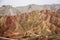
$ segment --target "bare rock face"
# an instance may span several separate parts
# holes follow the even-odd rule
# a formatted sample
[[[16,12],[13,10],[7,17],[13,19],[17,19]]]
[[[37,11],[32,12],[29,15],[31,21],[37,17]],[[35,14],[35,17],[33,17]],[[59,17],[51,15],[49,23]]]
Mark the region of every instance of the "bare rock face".
[[[4,6],[6,5],[2,6],[2,9],[0,9],[0,37],[11,38],[11,40],[15,40],[15,39],[20,40],[60,40],[60,11],[46,10],[34,10],[30,12],[26,12],[22,13],[17,9],[9,5]],[[10,40],[9,38],[8,40]],[[32,7],[33,7],[33,6],[32,5]],[[2,14],[2,15],[1,16],[1,14]],[[6,14],[6,15],[5,16],[5,14]],[[14,39],[12,39],[12,38],[13,38]]]
[[[52,38],[55,38],[54,35],[58,36],[55,34],[59,34],[60,32],[60,18],[57,16],[60,16],[59,12],[57,12],[49,10],[40,10],[42,11],[37,10],[35,11],[30,12],[19,14],[21,15],[8,16],[4,15],[6,16],[1,16],[0,19],[0,35],[1,37],[14,38],[20,38],[24,39],[21,37],[28,36],[26,37],[30,39],[34,39],[34,37],[39,37],[37,38],[39,39],[43,39],[41,40],[47,39],[45,40],[49,39],[50,36],[52,36]],[[39,38],[42,36],[44,38]],[[39,36],[37,36],[37,35],[38,35]],[[31,38],[29,38],[29,37],[30,37]],[[29,39],[27,39],[27,40],[28,40]]]

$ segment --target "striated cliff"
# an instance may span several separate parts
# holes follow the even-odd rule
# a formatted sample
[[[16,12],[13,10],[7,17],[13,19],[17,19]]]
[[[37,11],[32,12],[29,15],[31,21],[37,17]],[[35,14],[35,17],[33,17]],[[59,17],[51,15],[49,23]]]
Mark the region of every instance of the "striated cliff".
[[[2,8],[1,6],[0,12],[1,16],[0,17],[0,37],[11,38],[19,40],[60,40],[60,10],[59,9],[57,10],[41,9],[43,10],[35,10],[23,12],[14,7],[8,6],[3,6]],[[31,6],[30,7],[31,9]],[[37,6],[37,8],[38,8],[38,7]],[[9,40],[10,40],[10,39],[9,38]]]

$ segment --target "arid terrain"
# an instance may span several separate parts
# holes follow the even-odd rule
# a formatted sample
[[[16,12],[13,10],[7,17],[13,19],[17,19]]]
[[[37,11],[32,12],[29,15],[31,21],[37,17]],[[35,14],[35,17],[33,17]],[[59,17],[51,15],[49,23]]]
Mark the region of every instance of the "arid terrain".
[[[7,6],[2,6],[2,7],[0,7],[0,40],[60,40],[60,8],[59,7],[60,7],[60,5],[57,6],[55,5],[55,7],[50,5],[50,6],[48,6],[46,5],[47,7],[45,9],[43,8],[44,6],[41,9],[40,8],[38,9],[38,6],[37,5],[34,5],[34,6],[33,5],[29,5],[29,7],[26,8],[24,10],[23,9],[21,9],[21,7],[19,8],[19,7],[12,7],[8,5]],[[26,9],[28,8],[28,10],[25,10]],[[37,9],[34,9],[34,8],[37,8]],[[40,5],[39,7],[41,7]],[[32,6],[33,6],[33,7]],[[36,6],[37,6],[37,7]],[[20,9],[21,9],[21,10]],[[23,10],[23,11],[22,11]]]

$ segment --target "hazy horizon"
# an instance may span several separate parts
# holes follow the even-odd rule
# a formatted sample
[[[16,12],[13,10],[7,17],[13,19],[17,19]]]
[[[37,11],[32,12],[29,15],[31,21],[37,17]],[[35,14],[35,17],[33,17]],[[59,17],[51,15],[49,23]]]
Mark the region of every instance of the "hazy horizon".
[[[25,6],[31,4],[43,5],[46,4],[60,4],[60,0],[0,0],[0,6],[4,5],[8,5],[17,6]]]

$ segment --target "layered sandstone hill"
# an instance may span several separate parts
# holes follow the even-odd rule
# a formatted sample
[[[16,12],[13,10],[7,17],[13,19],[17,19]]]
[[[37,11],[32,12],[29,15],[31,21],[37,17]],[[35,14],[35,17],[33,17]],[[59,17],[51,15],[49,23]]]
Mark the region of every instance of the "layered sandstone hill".
[[[19,38],[24,36],[27,36],[27,37],[34,37],[38,35],[40,36],[44,36],[44,39],[42,38],[43,40],[46,39],[46,40],[49,38],[49,36],[52,36],[53,37],[53,35],[56,35],[57,36],[57,34],[59,34],[58,37],[60,37],[60,13],[59,12],[51,11],[51,10],[41,10],[40,12],[39,10],[33,11],[32,12],[23,13],[19,15],[14,15],[14,16],[7,16],[8,15],[0,16],[0,36],[3,36],[3,37],[9,37],[9,38]],[[58,39],[55,39],[58,40]],[[46,39],[47,38],[47,39]]]
[[[45,10],[47,9],[42,10],[44,9],[40,10],[35,10],[27,12],[22,12],[16,8],[9,6],[4,6],[0,8],[0,37],[13,38],[17,39],[17,40],[21,39],[22,40],[60,40],[60,10],[54,11],[56,10],[47,10],[49,9]],[[30,5],[30,7],[31,7],[31,6]]]

